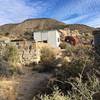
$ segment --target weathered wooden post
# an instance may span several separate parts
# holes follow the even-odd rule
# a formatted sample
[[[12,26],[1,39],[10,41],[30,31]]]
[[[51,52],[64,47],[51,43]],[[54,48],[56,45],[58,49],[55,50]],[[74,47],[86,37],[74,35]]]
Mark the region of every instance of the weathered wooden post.
[[[100,29],[97,29],[93,31],[94,39],[94,44],[95,50],[98,55],[100,55]]]

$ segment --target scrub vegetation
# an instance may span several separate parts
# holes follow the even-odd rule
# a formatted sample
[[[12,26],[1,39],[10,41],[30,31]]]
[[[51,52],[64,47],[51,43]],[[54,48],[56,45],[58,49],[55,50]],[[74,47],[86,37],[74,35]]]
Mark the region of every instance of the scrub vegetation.
[[[55,78],[51,80],[47,89],[43,94],[40,94],[40,96],[38,98],[42,100],[100,100],[96,98],[98,98],[98,94],[100,97],[100,81],[99,77],[100,73],[100,63],[97,61],[100,59],[96,53],[93,50],[91,46],[81,46],[83,45],[75,47],[74,46],[70,46],[66,47],[66,49],[64,53],[64,56],[71,58],[71,62],[64,61],[64,57],[62,56],[60,59],[61,64],[60,68],[56,65],[53,67],[51,67],[52,69],[53,74]],[[42,64],[45,64],[45,60],[47,63],[47,59],[50,60],[50,61],[46,66],[47,68],[50,64],[53,65],[54,65],[57,59],[56,60],[53,58],[52,59],[50,58],[49,57],[49,55],[48,55],[46,60],[45,58]],[[49,50],[43,49],[42,49],[42,56],[44,59],[46,54],[47,56],[48,50],[50,55],[54,54],[53,53],[53,52]],[[39,100],[36,98],[32,99],[35,100]],[[54,56],[50,56],[51,57],[52,57]],[[45,53],[44,52],[45,50]]]

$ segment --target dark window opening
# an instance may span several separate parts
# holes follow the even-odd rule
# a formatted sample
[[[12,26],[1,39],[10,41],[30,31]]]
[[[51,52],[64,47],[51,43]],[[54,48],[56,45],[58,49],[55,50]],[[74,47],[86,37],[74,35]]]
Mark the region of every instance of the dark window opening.
[[[24,40],[22,40],[11,40],[11,42],[20,42]]]
[[[17,45],[19,45],[18,41],[16,44]]]
[[[47,40],[43,40],[43,43],[47,43]]]
[[[34,37],[34,32],[32,35],[32,39],[35,40]]]
[[[58,42],[60,42],[60,39],[58,37]]]

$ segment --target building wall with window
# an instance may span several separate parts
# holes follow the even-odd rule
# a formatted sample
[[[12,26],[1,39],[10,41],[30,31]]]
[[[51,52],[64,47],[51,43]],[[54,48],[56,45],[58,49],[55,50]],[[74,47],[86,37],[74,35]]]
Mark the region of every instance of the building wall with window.
[[[60,35],[61,33],[57,30],[47,30],[49,31],[45,30],[47,31],[39,31],[33,32],[33,38],[35,41],[36,42],[42,42],[47,43],[53,46],[54,47],[59,47],[60,41]]]

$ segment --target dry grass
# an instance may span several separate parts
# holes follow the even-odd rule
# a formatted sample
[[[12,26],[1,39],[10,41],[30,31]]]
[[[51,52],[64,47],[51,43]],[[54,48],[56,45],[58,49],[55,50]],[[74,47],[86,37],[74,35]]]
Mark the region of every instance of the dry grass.
[[[46,71],[48,72],[49,71],[53,70],[55,68],[55,61],[58,54],[59,54],[59,49],[57,49],[50,46],[49,46],[50,45],[44,44],[40,47],[40,62],[39,65],[36,66],[35,68],[32,69],[37,69],[38,71],[41,70],[42,72],[45,72]],[[38,68],[37,66],[39,66]],[[37,68],[36,67],[37,67]]]
[[[16,97],[17,93],[16,95],[15,84],[15,80],[10,80],[6,79],[2,78],[4,79],[0,79],[1,80],[0,83],[0,100],[16,100]]]
[[[6,47],[5,60],[6,58],[7,62],[9,62],[12,66],[16,66],[19,62],[19,56],[17,47],[13,46],[10,46]]]
[[[64,62],[64,57],[60,60],[63,60],[61,63],[62,63],[62,66],[55,71],[54,74],[54,75],[56,78],[56,79],[52,81],[54,82],[50,84],[50,88],[52,89],[55,85],[60,88],[59,89],[59,90],[54,91],[53,94],[47,95],[41,97],[40,96],[41,100],[93,100],[92,96],[97,92],[99,92],[100,90],[100,81],[98,77],[96,76],[100,75],[100,68],[99,70],[100,63],[98,63],[97,57],[95,53],[92,49],[91,46],[79,46],[75,47],[71,46],[67,48],[66,49],[64,53],[65,58],[66,56],[71,57],[71,62],[66,62],[65,60]],[[98,73],[96,74],[94,76],[94,73]],[[69,87],[69,85],[71,86],[73,87]]]
[[[18,49],[14,46],[8,45],[10,46],[5,46],[4,48],[0,48],[0,75],[8,76],[12,75],[16,73],[20,73],[21,71],[21,64],[19,62],[19,56]]]
[[[56,55],[55,51],[51,48],[47,47],[43,47],[41,50],[41,61],[45,66],[45,64],[50,65],[48,64],[53,63],[51,62],[55,59]]]
[[[42,100],[93,100],[93,96],[94,94],[99,92],[100,90],[100,83],[99,79],[95,76],[91,76],[93,77],[89,77],[89,81],[84,83],[81,78],[78,78],[72,82],[71,81],[67,81],[68,83],[72,85],[72,91],[70,92],[66,95],[63,94],[59,89],[55,89],[55,90],[52,95],[45,95],[40,97],[41,99]],[[98,99],[100,98],[96,99],[96,100],[100,100]],[[35,99],[36,98],[32,99],[35,100]]]

